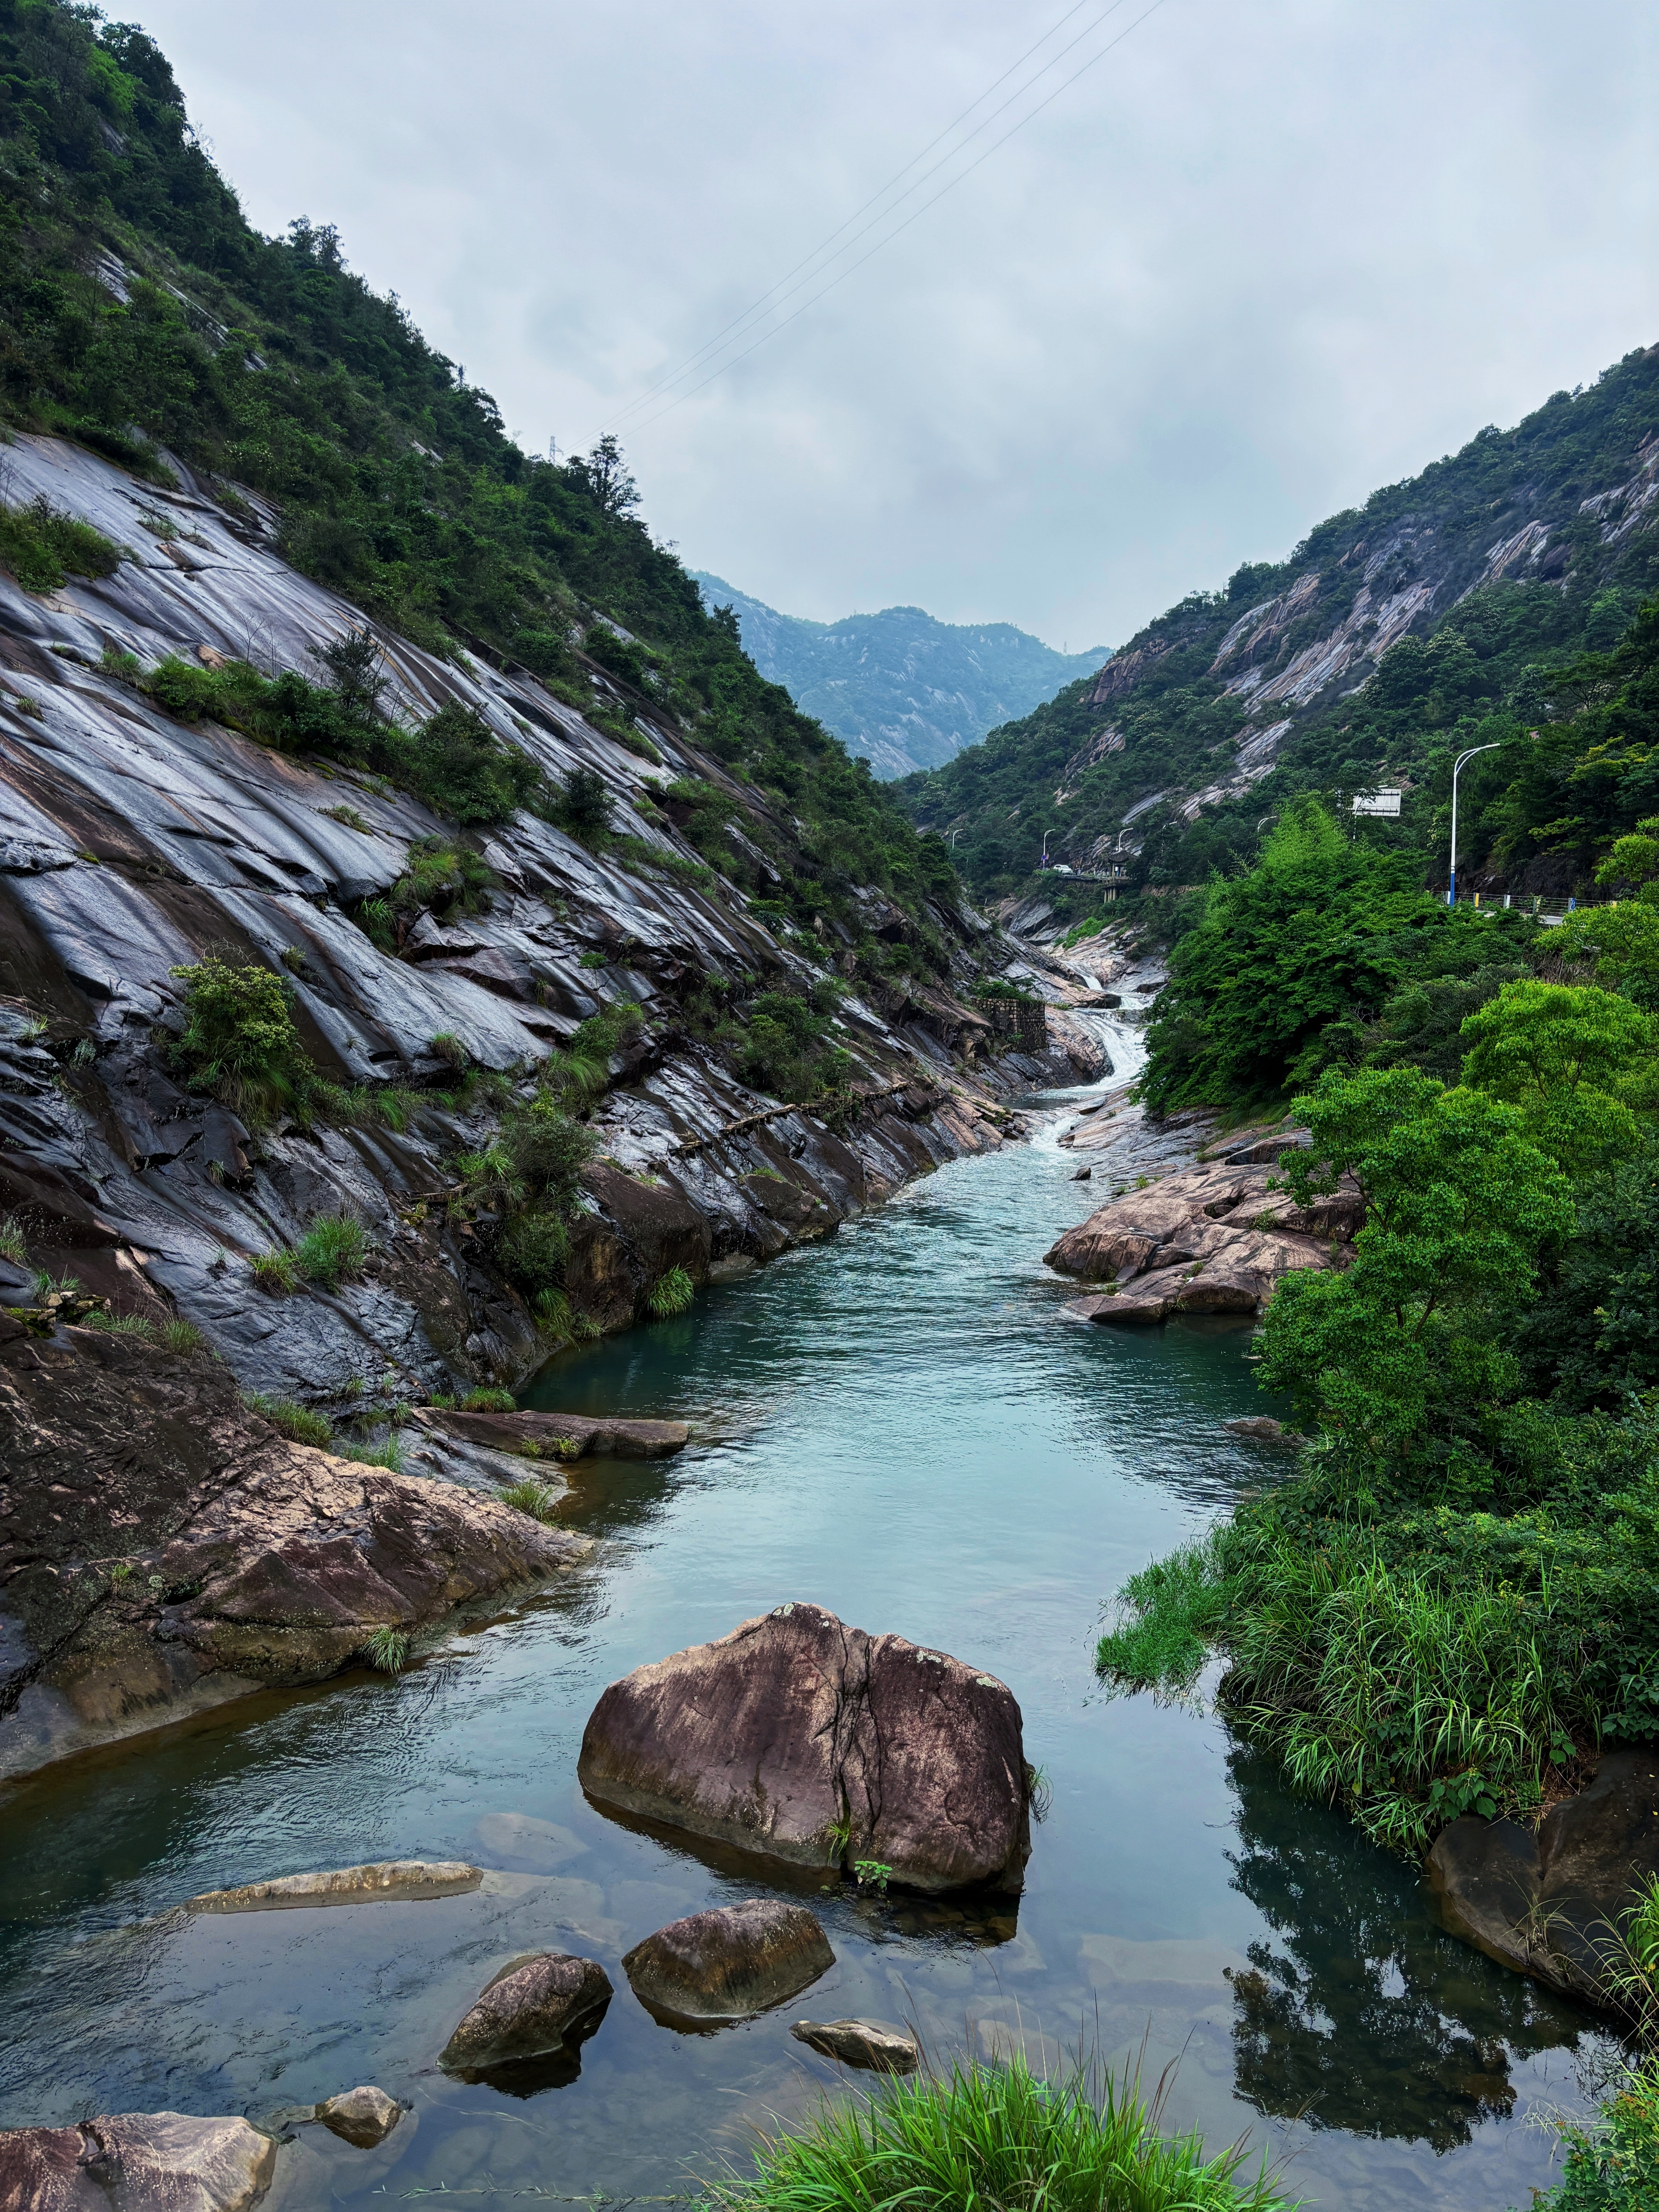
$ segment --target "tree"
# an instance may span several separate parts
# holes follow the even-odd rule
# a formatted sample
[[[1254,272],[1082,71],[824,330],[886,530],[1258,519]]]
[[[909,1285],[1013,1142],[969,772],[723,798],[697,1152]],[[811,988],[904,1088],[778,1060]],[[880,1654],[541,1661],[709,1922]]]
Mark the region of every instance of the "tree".
[[[1565,986],[1530,980],[1512,981],[1461,1024],[1469,1048],[1464,1063],[1464,1079],[1489,1095],[1521,1107],[1528,1136],[1571,1170],[1580,1173],[1633,1152],[1641,1138],[1634,1108],[1652,1101],[1659,1031],[1654,1018],[1610,992],[1590,986]]]
[[[313,649],[311,656],[327,672],[331,688],[348,720],[369,726],[381,719],[381,701],[387,686],[381,647],[371,631],[365,628],[350,630],[321,647]]]
[[[568,467],[605,514],[614,519],[629,514],[640,504],[636,483],[629,471],[620,445],[614,434],[607,434],[596,441],[589,455],[574,457]]]
[[[580,841],[586,842],[603,835],[611,826],[613,802],[610,787],[602,775],[589,767],[575,766],[565,775],[556,811],[561,824]]]
[[[1301,1419],[1326,1428],[1376,1461],[1410,1457],[1432,1443],[1442,1450],[1519,1386],[1517,1363],[1499,1341],[1501,1323],[1531,1296],[1540,1247],[1570,1231],[1574,1215],[1566,1177],[1524,1133],[1520,1111],[1468,1088],[1449,1090],[1414,1069],[1370,1070],[1352,1076],[1328,1072],[1316,1091],[1293,1102],[1312,1135],[1312,1149],[1292,1158],[1285,1180],[1300,1205],[1352,1174],[1366,1199],[1367,1223],[1355,1239],[1353,1263],[1344,1272],[1291,1273],[1282,1279],[1262,1326],[1261,1373],[1266,1385],[1291,1394]]]

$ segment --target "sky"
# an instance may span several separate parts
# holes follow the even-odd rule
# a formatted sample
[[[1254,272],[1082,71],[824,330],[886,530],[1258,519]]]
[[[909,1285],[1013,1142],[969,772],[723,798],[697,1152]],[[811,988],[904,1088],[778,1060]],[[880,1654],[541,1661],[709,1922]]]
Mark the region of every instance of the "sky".
[[[298,215],[338,226],[348,259],[494,398],[527,450],[582,450],[608,428],[622,437],[655,536],[782,611],[825,619],[908,603],[953,622],[1011,621],[1070,651],[1118,642],[1189,590],[1219,586],[1241,561],[1284,556],[1314,523],[1659,338],[1659,9],[1626,0],[475,0],[470,8],[405,0],[124,0],[169,55],[198,127],[259,228],[279,233]],[[769,314],[739,319],[851,217],[841,259],[813,261]],[[736,319],[738,331],[680,382],[651,391]]]

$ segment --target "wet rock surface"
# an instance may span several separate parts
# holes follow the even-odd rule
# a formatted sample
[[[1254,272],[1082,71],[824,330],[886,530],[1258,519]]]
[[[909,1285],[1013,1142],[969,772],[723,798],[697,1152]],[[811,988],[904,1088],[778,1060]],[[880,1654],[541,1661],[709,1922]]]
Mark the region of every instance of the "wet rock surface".
[[[690,1427],[683,1421],[637,1419],[540,1412],[502,1413],[450,1412],[443,1409],[421,1409],[416,1417],[422,1424],[452,1436],[508,1453],[549,1455],[557,1460],[586,1456],[636,1458],[665,1456],[683,1449],[690,1439]]]
[[[561,2054],[574,2056],[580,2043],[598,2028],[614,1991],[605,1969],[591,1960],[551,1952],[509,1966],[491,1980],[453,2032],[439,2062],[446,2069],[473,2081],[511,2063]]]
[[[277,2145],[240,2118],[206,2118],[163,2112],[99,2118],[63,2129],[28,2129],[0,2132],[0,2204],[16,2212],[244,2212],[264,2197],[275,2172]]]
[[[710,2026],[751,2016],[797,1996],[834,1964],[834,1954],[816,1917],[805,1907],[774,1899],[750,1899],[738,1905],[697,1912],[658,1930],[624,1955],[623,1965],[635,1994],[660,2023],[672,2026]]]
[[[891,1635],[872,1637],[816,1606],[788,1603],[726,1635],[640,1668],[605,1691],[586,1727],[577,1773],[591,1798],[770,1856],[827,1868],[877,1860],[897,1883],[929,1891],[988,1886],[1018,1891],[1030,1848],[1028,1782],[1018,1705],[1005,1684],[956,1660]]]
[[[140,1340],[70,1328],[43,1339],[0,1309],[0,1773],[21,1773],[82,1747],[160,1724],[265,1685],[320,1680],[349,1663],[378,1629],[412,1636],[467,1603],[547,1580],[586,1556],[586,1543],[461,1485],[365,1466],[288,1440],[246,1407],[225,1364],[202,1353],[176,1357]]]
[[[1441,1923],[1495,1960],[1579,2001],[1617,2011],[1611,1978],[1617,1963],[1619,1932],[1638,1895],[1659,1873],[1659,1756],[1650,1751],[1619,1751],[1603,1754],[1587,1788],[1547,1812],[1535,1835],[1516,1823],[1465,1815],[1443,1828],[1429,1854],[1425,1874]]]
[[[376,2087],[364,2085],[323,2100],[315,2106],[315,2118],[333,2134],[359,2148],[373,2148],[384,2141],[403,2118],[403,2108],[397,2100]]]
[[[904,2030],[890,2023],[858,2019],[846,2019],[829,2022],[798,2021],[790,2029],[793,2037],[841,2064],[855,2069],[901,2075],[915,2073],[920,2063],[920,2050],[915,2039]]]
[[[186,1900],[186,1909],[194,1912],[219,1913],[360,1904],[365,1902],[428,1899],[465,1893],[478,1887],[483,1870],[463,1862],[391,1861],[368,1863],[347,1869],[294,1875],[199,1894]]]

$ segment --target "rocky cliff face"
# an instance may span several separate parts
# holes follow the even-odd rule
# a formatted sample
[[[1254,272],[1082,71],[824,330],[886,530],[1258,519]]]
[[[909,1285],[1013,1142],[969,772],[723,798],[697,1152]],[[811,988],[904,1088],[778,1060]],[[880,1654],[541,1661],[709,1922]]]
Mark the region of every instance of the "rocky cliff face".
[[[836,1127],[746,1088],[686,1026],[685,1000],[705,986],[803,985],[819,971],[766,928],[740,893],[708,876],[651,793],[673,775],[693,775],[786,834],[792,826],[660,714],[647,724],[660,768],[592,726],[520,668],[441,660],[379,629],[395,711],[411,720],[459,702],[556,779],[580,766],[602,777],[631,857],[595,852],[529,812],[477,842],[496,884],[486,909],[450,927],[424,917],[397,955],[380,948],[353,915],[404,872],[412,844],[454,830],[375,777],[278,753],[210,722],[179,723],[110,669],[112,654],[316,672],[315,651],[365,623],[355,608],[286,566],[272,550],[273,518],[253,499],[232,514],[179,467],[179,489],[165,492],[62,441],[21,436],[4,453],[12,504],[42,497],[129,550],[112,576],[32,595],[0,574],[0,1209],[27,1232],[27,1258],[0,1265],[0,1300],[27,1304],[35,1271],[70,1276],[123,1312],[186,1317],[251,1389],[371,1412],[475,1382],[517,1382],[544,1352],[525,1304],[487,1261],[483,1238],[447,1209],[455,1155],[489,1141],[492,1109],[442,1107],[309,1127],[283,1121],[255,1135],[222,1107],[182,1087],[167,1057],[182,1021],[177,969],[223,950],[289,975],[303,1046],[323,1074],[345,1086],[444,1085],[456,1057],[518,1081],[586,1017],[624,1000],[644,1010],[643,1033],[611,1063],[567,1279],[574,1302],[604,1329],[627,1325],[664,1269],[683,1266],[694,1279],[818,1234],[940,1160],[1002,1142],[1007,1092],[1043,1072],[1031,1057],[1000,1061],[991,1020],[952,991],[902,978],[843,1004],[836,1040],[852,1055],[854,1105]],[[280,1297],[258,1289],[248,1262],[338,1210],[365,1224],[371,1255],[361,1281]],[[990,924],[942,902],[930,915],[963,958],[999,945]],[[897,910],[872,924],[902,933]]]

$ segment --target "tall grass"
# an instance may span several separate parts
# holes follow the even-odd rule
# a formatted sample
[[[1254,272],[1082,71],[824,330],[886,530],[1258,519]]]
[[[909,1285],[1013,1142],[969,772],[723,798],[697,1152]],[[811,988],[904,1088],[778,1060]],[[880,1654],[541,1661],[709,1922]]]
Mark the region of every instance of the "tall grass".
[[[295,1261],[301,1276],[331,1291],[337,1291],[342,1281],[360,1275],[368,1255],[368,1241],[362,1224],[352,1215],[343,1212],[316,1217],[295,1247]]]
[[[923,2075],[848,2101],[829,2103],[799,2130],[763,2139],[753,2176],[715,2186],[710,2202],[722,2212],[1291,2212],[1264,2171],[1242,2179],[1246,2154],[1237,2144],[1208,2159],[1196,2134],[1166,2140],[1158,2130],[1160,2099],[1146,2102],[1133,2074],[1118,2079],[1096,2067],[1081,2067],[1057,2083],[1039,2079],[1018,2059],[1002,2065],[957,2064],[947,2077]]]

